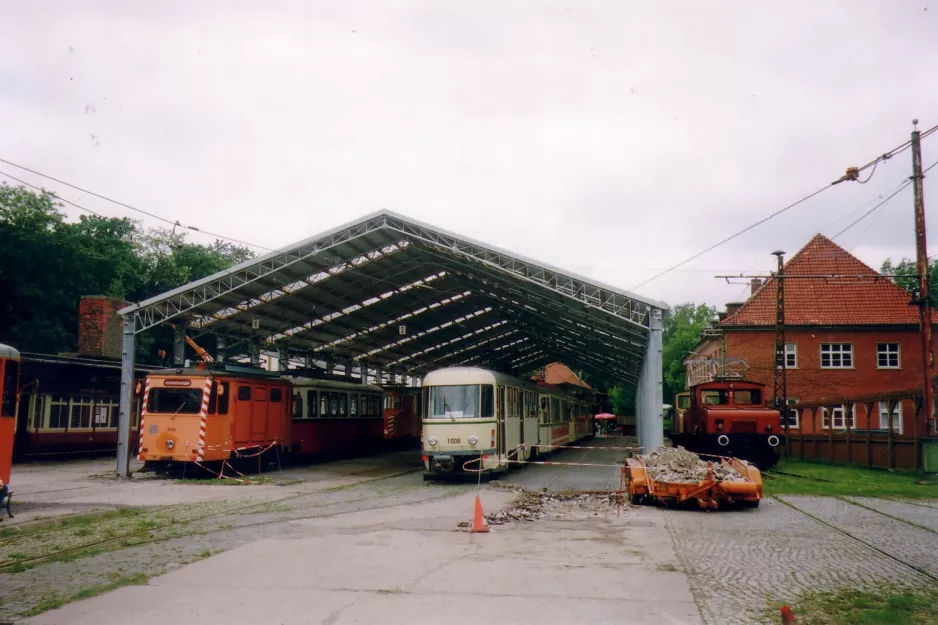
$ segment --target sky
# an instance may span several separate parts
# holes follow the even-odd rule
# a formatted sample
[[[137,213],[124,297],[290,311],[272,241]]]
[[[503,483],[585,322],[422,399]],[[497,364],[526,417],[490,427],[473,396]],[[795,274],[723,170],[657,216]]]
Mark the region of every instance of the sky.
[[[271,1],[55,2],[4,0],[0,8],[0,157],[169,219],[269,248],[280,247],[383,208],[669,304],[704,302],[720,307],[745,295],[749,283],[715,278],[728,273],[763,274],[773,268],[776,248],[792,255],[817,232],[833,237],[882,200],[912,174],[909,150],[878,166],[869,182],[838,185],[682,267],[647,283],[652,276],[839,178],[848,166],[860,166],[908,140],[914,117],[922,130],[938,124],[938,7],[927,0],[748,2],[427,1],[363,2]],[[913,205],[910,187],[834,240],[876,269],[885,258],[914,257]],[[142,215],[0,162],[0,181],[8,173],[110,217]],[[938,160],[938,133],[922,141],[925,166]],[[938,210],[938,184],[925,180],[925,204]],[[191,240],[210,244],[212,237],[193,232]],[[166,225],[146,216],[145,228]]]

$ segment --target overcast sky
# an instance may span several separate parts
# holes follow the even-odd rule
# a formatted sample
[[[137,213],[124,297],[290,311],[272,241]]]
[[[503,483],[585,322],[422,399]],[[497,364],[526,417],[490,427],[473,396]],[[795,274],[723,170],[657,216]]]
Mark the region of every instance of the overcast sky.
[[[270,248],[280,246],[379,209],[389,209],[626,289],[816,189],[908,139],[913,116],[926,128],[938,124],[938,6],[923,0],[752,2],[331,2],[55,2],[3,0],[0,7],[0,157],[167,217]],[[869,184],[844,183],[676,271],[638,288],[637,293],[668,302],[703,301],[720,306],[739,298],[745,287],[717,281],[715,273],[767,271],[775,248],[794,254],[816,231],[833,236],[903,182],[911,172],[909,151],[878,168]],[[911,188],[835,240],[876,268],[885,257],[914,256]],[[140,215],[0,163],[0,169],[109,216]],[[938,133],[924,142],[925,166],[938,160]],[[926,207],[938,213],[938,186],[926,181]]]

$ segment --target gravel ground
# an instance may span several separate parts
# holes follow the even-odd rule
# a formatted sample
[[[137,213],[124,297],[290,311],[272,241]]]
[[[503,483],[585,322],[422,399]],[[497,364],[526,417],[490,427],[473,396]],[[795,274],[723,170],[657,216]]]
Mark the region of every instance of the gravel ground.
[[[778,501],[766,498],[759,509],[715,512],[667,510],[667,521],[678,556],[690,577],[690,583],[705,622],[713,625],[754,623],[765,617],[765,608],[773,601],[793,602],[799,594],[810,591],[860,588],[875,591],[886,585],[918,588],[933,581],[889,557],[821,524]],[[922,539],[934,541],[935,535],[831,498],[785,497],[800,507],[805,506],[812,513],[849,526],[852,530],[864,523],[872,523],[878,529],[866,532],[867,537],[882,540],[878,547],[890,546],[920,562],[931,556],[912,554],[920,546],[935,554]]]

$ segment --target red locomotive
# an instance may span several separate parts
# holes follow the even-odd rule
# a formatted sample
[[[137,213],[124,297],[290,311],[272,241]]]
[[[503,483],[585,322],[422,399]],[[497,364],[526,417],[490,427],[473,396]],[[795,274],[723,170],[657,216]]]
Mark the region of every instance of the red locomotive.
[[[735,380],[731,381],[724,380],[699,384],[684,392],[676,394],[670,437],[673,442],[697,453],[736,457],[753,462],[763,467],[773,466],[779,459],[778,447],[780,443],[781,423],[779,411],[765,406],[765,386],[759,383]]]

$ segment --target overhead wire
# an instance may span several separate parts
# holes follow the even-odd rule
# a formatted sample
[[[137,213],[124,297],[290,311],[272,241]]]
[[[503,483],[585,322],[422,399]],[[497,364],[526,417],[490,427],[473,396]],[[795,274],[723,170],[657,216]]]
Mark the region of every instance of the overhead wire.
[[[270,252],[275,250],[266,247],[231,237],[212,232],[195,226],[182,224],[177,220],[173,220],[148,211],[111,198],[44,173],[35,170],[0,157],[0,163],[4,163],[79,191],[166,223],[173,226],[177,226],[191,231],[198,232],[224,240]]]
[[[824,186],[802,198],[774,212],[762,219],[698,252],[674,265],[633,286],[630,290],[634,290],[667,274],[711,251],[729,242],[783,213],[809,200],[835,185],[846,180],[857,179],[846,176]],[[873,166],[874,170],[863,183],[868,182],[874,172],[877,164],[905,151],[911,144],[911,139],[882,154],[861,167],[856,168],[857,174]],[[938,131],[938,124],[920,133],[920,138],[924,138]],[[873,209],[879,207],[882,203]]]

